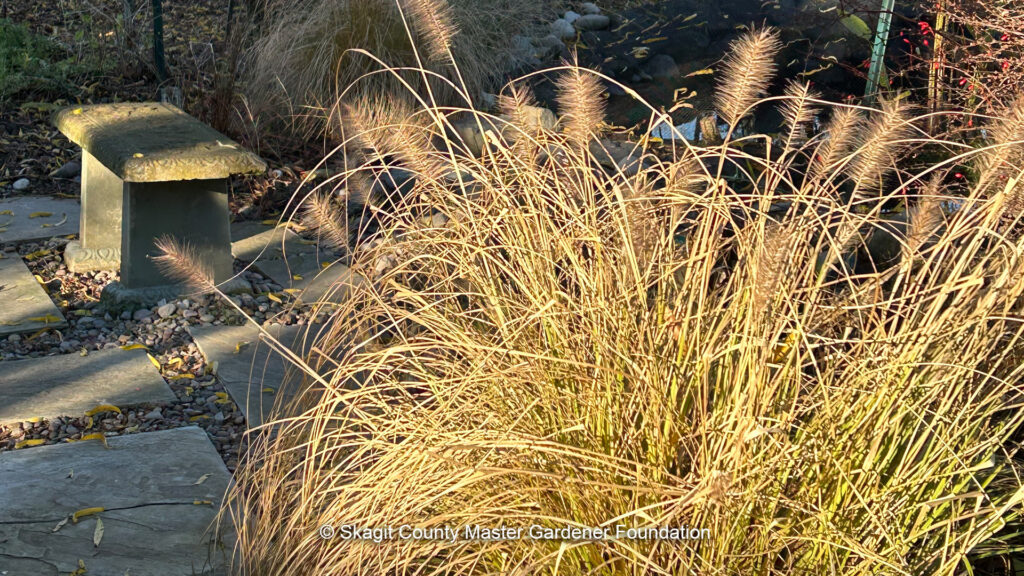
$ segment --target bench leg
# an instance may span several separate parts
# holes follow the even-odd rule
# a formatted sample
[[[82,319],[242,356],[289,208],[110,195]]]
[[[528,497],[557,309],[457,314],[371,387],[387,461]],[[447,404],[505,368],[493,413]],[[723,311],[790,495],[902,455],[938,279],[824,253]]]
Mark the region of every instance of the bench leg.
[[[228,207],[228,183],[226,179],[146,183],[126,182],[123,198],[123,208],[120,282],[112,283],[104,289],[103,298],[116,306],[130,302],[151,304],[162,299],[171,299],[194,292],[196,288],[180,284],[162,273],[152,258],[160,255],[154,240],[166,235],[173,237],[193,248],[207,269],[213,271],[214,280],[224,292],[251,291],[251,286],[243,277],[224,283],[234,276],[230,239],[230,215]]]
[[[94,270],[118,270],[120,265],[122,207],[125,183],[84,149],[82,155],[80,240],[71,242],[66,246],[65,259],[69,270],[76,273]]]
[[[215,282],[223,282],[233,275],[230,235],[230,215],[228,207],[228,183],[225,179],[151,183],[127,183],[124,193],[124,213],[121,243],[121,283],[127,288],[141,288],[175,283],[160,271],[152,258],[161,255],[154,244],[156,238],[168,235],[188,244],[196,251],[206,267],[213,272]]]

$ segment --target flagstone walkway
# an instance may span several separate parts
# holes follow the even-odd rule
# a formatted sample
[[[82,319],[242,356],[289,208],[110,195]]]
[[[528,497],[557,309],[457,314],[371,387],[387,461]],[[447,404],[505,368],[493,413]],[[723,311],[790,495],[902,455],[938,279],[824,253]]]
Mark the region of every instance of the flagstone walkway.
[[[55,418],[64,417],[60,435],[38,438],[26,435],[9,451],[0,451],[0,576],[100,575],[163,576],[224,575],[232,536],[218,538],[211,528],[232,478],[212,440],[223,441],[196,425],[141,432],[136,415],[147,414],[142,420],[158,423],[183,395],[191,402],[236,403],[250,428],[264,422],[273,403],[296,392],[300,377],[262,340],[255,325],[232,326],[211,317],[200,325],[181,324],[187,342],[191,339],[225,393],[206,394],[210,383],[192,383],[164,367],[144,345],[108,346],[94,351],[81,346],[57,347],[42,357],[0,361],[0,426],[32,427]],[[295,299],[319,299],[333,283],[353,276],[343,265],[323,266],[331,259],[286,228],[249,224],[233,227],[233,251],[239,260],[253,265]],[[0,336],[15,342],[49,329],[64,330],[69,325],[52,298],[16,252],[6,251],[0,259]],[[18,224],[0,228],[0,242],[21,242],[75,232],[78,224],[77,202],[33,197],[31,206],[20,200],[0,201],[0,214],[21,215]],[[309,349],[308,324],[284,326],[267,322],[266,330],[299,353]],[[188,304],[170,302],[155,312],[143,309],[132,314],[132,323],[173,321]],[[108,418],[130,408],[129,426],[115,429],[105,426]],[[98,326],[124,316],[105,314],[101,306],[86,311]],[[88,419],[89,429],[72,434],[67,428],[69,418]],[[69,314],[74,323],[82,323],[81,317]],[[35,212],[46,212],[51,215],[28,217]]]

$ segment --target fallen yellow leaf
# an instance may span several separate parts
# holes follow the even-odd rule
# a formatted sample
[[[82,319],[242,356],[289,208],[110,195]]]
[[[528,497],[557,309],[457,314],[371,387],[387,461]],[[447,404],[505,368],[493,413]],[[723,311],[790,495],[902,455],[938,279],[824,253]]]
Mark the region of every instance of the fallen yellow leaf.
[[[90,507],[77,511],[72,515],[72,519],[73,523],[77,523],[80,519],[88,516],[97,514],[103,512],[105,509],[102,507]]]
[[[204,415],[198,415],[190,417],[189,420],[190,422],[194,422],[202,420],[210,419],[209,415],[202,414]]]
[[[139,349],[144,349],[149,350],[145,345],[138,343],[133,344],[121,346],[120,348],[127,351]]]
[[[713,74],[714,70],[711,68],[706,68],[691,73],[686,75],[686,77],[691,77],[696,76]]]
[[[82,436],[79,440],[68,438],[66,443],[73,443],[94,440],[101,442],[105,448],[109,448],[106,438],[103,434],[96,432],[98,433],[93,433]]]
[[[69,576],[84,576],[87,572],[85,564],[83,560],[79,559],[78,562],[78,567],[74,572],[69,573]],[[81,112],[81,109],[78,109],[74,112],[77,114]]]
[[[31,341],[45,333],[51,330],[51,328],[44,328],[42,329],[37,331],[31,335],[26,338],[26,341]]]
[[[48,314],[44,316],[35,317],[31,317],[27,319],[30,322],[41,322],[45,324],[61,322],[61,318],[58,317],[51,314]]]
[[[105,412],[115,412],[119,414],[121,413],[121,409],[116,406],[107,404],[102,404],[104,405],[99,405],[85,413],[86,416],[93,416],[100,413]]]
[[[15,449],[19,449],[27,447],[32,447],[42,445],[45,443],[45,439],[31,439],[27,440],[20,441],[15,444]]]
[[[275,294],[271,292],[272,293],[268,293],[268,298],[272,301],[276,302],[277,303],[283,303],[283,301],[280,297]]]
[[[47,217],[52,216],[51,212],[40,211],[38,212],[34,212],[29,215],[29,218]]]
[[[158,360],[151,354],[147,354],[147,356],[153,365],[159,370],[161,366]]]
[[[180,374],[173,376],[170,377],[171,380],[192,379],[196,377],[192,374],[188,373],[182,373],[184,374]]]

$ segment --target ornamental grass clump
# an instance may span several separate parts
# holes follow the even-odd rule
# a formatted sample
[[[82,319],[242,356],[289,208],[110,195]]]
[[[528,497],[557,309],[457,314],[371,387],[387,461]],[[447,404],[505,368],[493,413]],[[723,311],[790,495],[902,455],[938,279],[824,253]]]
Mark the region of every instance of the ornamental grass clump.
[[[453,96],[443,78],[451,78],[470,88],[475,97],[494,80],[524,60],[511,46],[510,37],[535,25],[550,6],[536,0],[354,0],[257,0],[264,15],[263,23],[249,50],[246,73],[247,99],[258,115],[284,120],[278,124],[299,136],[326,135],[332,140],[339,138],[338,125],[343,106],[364,97],[385,102],[404,93],[404,82],[418,83],[421,89],[430,84],[440,102]],[[381,60],[397,68],[427,69],[438,76],[429,78],[410,71],[401,79],[378,73]],[[453,53],[460,63],[457,76],[449,64]],[[345,92],[358,79],[358,93]]]
[[[407,139],[350,136],[363,150],[333,184],[378,180],[383,164],[418,176],[402,195],[376,211],[377,234],[351,247],[351,271],[364,279],[320,304],[331,320],[302,366],[322,380],[300,399],[278,405],[278,420],[251,434],[225,517],[237,529],[237,572],[250,575],[367,574],[965,574],[1018,528],[1023,491],[1014,443],[1024,422],[1020,391],[1024,243],[1007,200],[1018,197],[1020,170],[981,156],[977,164],[1005,176],[962,198],[959,211],[937,210],[943,163],[909,174],[900,154],[917,144],[942,145],[920,131],[921,122],[893,103],[872,111],[823,102],[805,87],[791,86],[784,96],[760,100],[761,73],[725,79],[721,115],[732,123],[764,106],[782,106],[792,137],[728,134],[722,144],[700,148],[683,141],[637,144],[640,170],[611,169],[599,152],[600,105],[591,105],[594,72],[564,66],[559,97],[569,110],[565,133],[524,123],[531,96],[521,84],[504,91],[501,117],[466,110],[486,133],[483,152],[472,154],[447,123],[451,110],[422,98],[409,117],[378,124],[408,129]],[[615,539],[322,539],[320,527],[387,528],[405,525],[427,530],[524,529],[697,529],[701,537],[676,540]],[[766,31],[752,33],[729,67],[730,71],[769,70],[775,44]],[[316,189],[304,214],[337,240],[338,214]],[[872,262],[868,239],[887,233],[900,248],[894,261]],[[813,132],[807,107],[832,113],[827,131]],[[894,225],[893,205],[912,211],[910,231]],[[669,118],[651,108],[652,127]]]

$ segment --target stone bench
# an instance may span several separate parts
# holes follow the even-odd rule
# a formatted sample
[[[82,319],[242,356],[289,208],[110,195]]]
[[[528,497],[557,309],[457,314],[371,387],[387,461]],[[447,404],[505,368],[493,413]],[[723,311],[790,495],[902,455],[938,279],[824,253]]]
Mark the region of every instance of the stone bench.
[[[54,117],[57,128],[82,149],[80,241],[68,243],[64,256],[70,271],[120,270],[120,282],[108,286],[103,295],[109,291],[116,300],[147,301],[175,295],[182,290],[162,274],[151,258],[158,255],[153,240],[167,234],[193,246],[220,284],[233,276],[229,226],[228,179],[231,175],[264,172],[265,162],[225,136],[171,105],[160,103],[123,103],[65,108]]]

